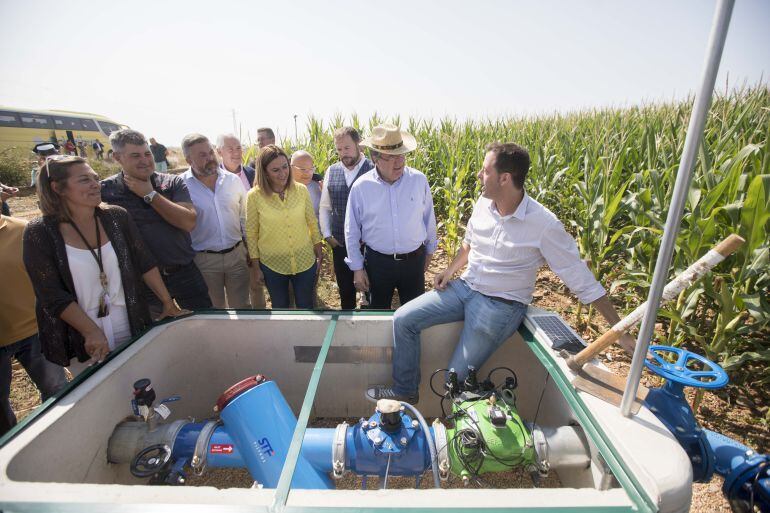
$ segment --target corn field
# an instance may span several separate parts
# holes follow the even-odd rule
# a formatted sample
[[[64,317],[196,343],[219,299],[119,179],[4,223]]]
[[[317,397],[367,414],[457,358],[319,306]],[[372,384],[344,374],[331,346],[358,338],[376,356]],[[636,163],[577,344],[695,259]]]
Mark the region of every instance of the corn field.
[[[526,184],[527,192],[555,213],[575,236],[581,253],[597,277],[629,311],[646,299],[683,147],[693,99],[679,103],[649,105],[627,109],[607,109],[529,118],[458,122],[454,120],[384,119],[375,115],[364,124],[356,115],[348,119],[338,116],[326,123],[310,117],[307,132],[297,141],[283,141],[284,147],[309,150],[321,172],[336,159],[332,130],[347,123],[367,134],[372,127],[384,121],[394,122],[417,137],[419,148],[408,156],[407,164],[425,173],[431,183],[443,250],[452,256],[461,243],[465,223],[479,192],[476,177],[484,157],[484,146],[491,141],[513,141],[528,148],[533,163]],[[656,335],[658,343],[688,347],[722,364],[731,374],[734,384],[766,392],[770,379],[770,281],[768,231],[770,224],[770,90],[763,84],[714,95],[670,271],[671,279],[731,232],[746,238],[746,244],[711,273],[662,308]],[[246,156],[246,161],[254,157],[254,148]]]

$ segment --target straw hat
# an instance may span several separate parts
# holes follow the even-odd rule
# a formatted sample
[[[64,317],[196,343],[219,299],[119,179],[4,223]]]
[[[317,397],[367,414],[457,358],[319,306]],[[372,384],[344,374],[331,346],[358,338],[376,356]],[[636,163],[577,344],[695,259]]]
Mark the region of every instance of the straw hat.
[[[399,155],[408,153],[416,149],[417,145],[416,140],[412,135],[392,124],[383,124],[375,127],[372,131],[371,136],[361,141],[360,145],[374,150],[380,153],[392,155]]]

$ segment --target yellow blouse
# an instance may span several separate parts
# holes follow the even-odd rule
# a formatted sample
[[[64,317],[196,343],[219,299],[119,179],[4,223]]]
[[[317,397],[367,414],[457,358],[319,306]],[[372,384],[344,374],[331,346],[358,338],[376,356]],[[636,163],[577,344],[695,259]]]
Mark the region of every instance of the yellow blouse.
[[[246,208],[246,237],[250,258],[256,259],[278,274],[293,275],[308,270],[315,261],[314,245],[322,241],[309,193],[304,185],[293,182],[292,186],[286,190],[283,201],[275,192],[266,197],[256,185],[248,192]]]

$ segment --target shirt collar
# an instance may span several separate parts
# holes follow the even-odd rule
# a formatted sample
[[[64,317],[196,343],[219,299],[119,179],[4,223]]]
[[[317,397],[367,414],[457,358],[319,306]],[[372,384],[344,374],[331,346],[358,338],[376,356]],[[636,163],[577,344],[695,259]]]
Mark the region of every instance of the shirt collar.
[[[202,183],[193,172],[191,166],[182,175],[185,179],[194,178],[197,182]],[[225,172],[230,173],[230,172],[220,166],[217,169],[217,184],[221,180]]]
[[[511,214],[503,216],[498,211],[494,202],[490,200],[488,209],[496,216],[504,220],[511,218],[515,218],[523,221],[525,218],[528,205],[529,201],[529,195],[525,192],[522,200],[515,211]]]
[[[150,182],[154,190],[157,187],[158,175],[155,171],[150,176]],[[124,189],[126,189],[124,177],[125,176],[123,168],[119,174],[119,178],[117,181],[120,186]]]
[[[363,152],[361,152],[357,163],[352,170],[348,170],[346,167],[345,170],[354,173],[358,173],[360,170],[364,162],[365,158]]]
[[[239,164],[238,171],[234,173],[230,171],[225,167],[223,163],[221,163],[219,167],[221,171],[226,172],[232,173],[239,176],[243,174],[244,173],[244,169],[242,164]]]
[[[393,183],[389,183],[382,179],[378,169],[375,164],[374,172],[373,174],[375,180],[381,183],[388,185],[395,185],[401,182],[402,179],[408,174],[409,168],[405,166],[404,170],[401,176]]]

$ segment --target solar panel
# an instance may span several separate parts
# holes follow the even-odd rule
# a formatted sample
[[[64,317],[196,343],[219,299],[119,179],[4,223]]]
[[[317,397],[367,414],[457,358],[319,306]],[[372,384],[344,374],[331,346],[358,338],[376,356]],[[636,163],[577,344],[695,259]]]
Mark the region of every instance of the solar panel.
[[[581,351],[585,346],[583,340],[576,336],[573,331],[569,328],[559,316],[551,315],[545,315],[541,316],[532,316],[531,318],[534,322],[550,339],[554,350],[559,350],[563,349],[570,353],[575,354]]]

